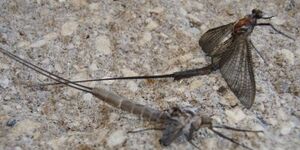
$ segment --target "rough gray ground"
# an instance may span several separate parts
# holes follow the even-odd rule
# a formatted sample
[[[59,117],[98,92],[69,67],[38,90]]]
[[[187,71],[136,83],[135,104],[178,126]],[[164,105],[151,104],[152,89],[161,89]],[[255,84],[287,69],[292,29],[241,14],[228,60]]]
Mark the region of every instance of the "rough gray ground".
[[[121,76],[163,74],[177,71],[205,66],[209,61],[197,43],[201,35],[209,29],[234,21],[251,12],[252,8],[259,8],[271,15],[276,15],[270,22],[297,39],[293,41],[275,33],[269,28],[257,27],[251,38],[266,60],[267,64],[253,51],[257,93],[255,103],[251,109],[245,109],[230,91],[225,82],[218,71],[206,76],[195,77],[176,82],[171,79],[155,80],[140,80],[88,83],[89,86],[105,86],[118,93],[138,103],[145,104],[162,110],[174,106],[193,106],[213,116],[215,122],[245,129],[263,130],[265,134],[246,133],[236,133],[229,131],[222,132],[255,149],[299,149],[300,145],[300,78],[300,46],[299,42],[300,4],[299,0],[275,1],[238,1],[166,0],[131,0],[127,1],[107,0],[100,1],[92,0],[0,0],[0,41],[2,47],[54,73],[69,79],[86,79]],[[52,81],[0,54],[0,149],[163,149],[195,149],[187,142],[178,140],[168,147],[160,146],[158,140],[162,133],[158,131],[152,131],[133,134],[125,134],[130,130],[152,127],[156,126],[135,116],[111,107],[96,99],[89,94],[61,86],[51,86],[43,88],[27,87],[26,84],[44,83]],[[196,133],[194,143],[204,149],[243,149],[217,136],[210,131],[205,129]],[[224,87],[228,89],[223,92],[217,92]]]

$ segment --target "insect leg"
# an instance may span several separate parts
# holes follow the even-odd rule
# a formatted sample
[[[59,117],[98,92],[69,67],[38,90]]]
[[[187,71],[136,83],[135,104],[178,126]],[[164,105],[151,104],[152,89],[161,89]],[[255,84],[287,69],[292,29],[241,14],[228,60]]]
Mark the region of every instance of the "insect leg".
[[[267,64],[265,59],[254,45],[252,41],[250,39],[249,42],[254,49],[262,59],[263,60],[265,64]]]
[[[234,128],[229,126],[223,125],[219,126],[213,126],[213,128],[220,128],[234,131],[241,132],[264,132],[261,130],[250,130],[244,129]]]
[[[282,35],[295,41],[295,39],[290,36],[275,28],[272,24],[268,23],[259,23],[255,25],[258,26],[270,26],[273,30]]]
[[[247,149],[253,150],[251,148],[234,140],[235,139],[230,138],[219,132],[215,130],[211,129],[214,133],[223,138],[229,141],[231,141],[231,142],[243,147]]]

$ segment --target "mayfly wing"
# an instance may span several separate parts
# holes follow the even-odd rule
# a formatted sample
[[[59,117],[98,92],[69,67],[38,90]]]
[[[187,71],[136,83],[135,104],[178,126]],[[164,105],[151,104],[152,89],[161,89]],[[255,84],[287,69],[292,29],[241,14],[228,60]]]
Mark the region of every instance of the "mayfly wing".
[[[171,144],[174,140],[182,134],[182,129],[183,131],[184,126],[180,124],[180,123],[175,120],[167,120],[171,122],[167,123],[166,129],[163,132],[162,138],[159,140],[162,145],[167,146]]]
[[[234,39],[235,38],[231,37],[224,42],[220,44],[215,48],[214,52],[215,52],[213,56],[211,56],[211,61],[215,68],[217,65],[219,68],[219,62],[221,59],[223,55],[226,51],[230,50],[229,46],[230,47],[233,43]]]
[[[217,51],[223,49],[217,48],[219,44],[223,43],[228,38],[230,38],[232,31],[233,33],[234,24],[236,23],[230,23],[226,25],[225,25],[215,28],[209,30],[201,36],[200,40],[199,41],[199,45],[200,45],[202,49],[207,55],[212,56],[220,52]]]
[[[222,55],[219,63],[220,67],[220,72],[230,88],[237,97],[245,107],[250,108],[252,105],[254,101],[255,95],[255,82],[253,70],[253,65],[251,52],[252,46],[248,38],[241,36],[237,36],[239,37],[235,37],[233,42],[232,43],[228,48]]]

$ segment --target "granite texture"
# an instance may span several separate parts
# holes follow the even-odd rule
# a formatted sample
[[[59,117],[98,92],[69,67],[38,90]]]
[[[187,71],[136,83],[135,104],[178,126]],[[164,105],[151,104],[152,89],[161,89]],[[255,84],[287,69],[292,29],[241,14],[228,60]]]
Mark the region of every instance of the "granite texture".
[[[84,85],[94,86],[105,86],[135,102],[147,105],[161,110],[174,106],[192,106],[212,116],[215,122],[245,129],[261,130],[265,133],[238,133],[230,131],[220,130],[221,132],[254,149],[299,149],[300,145],[300,42],[300,0],[253,1],[181,0],[124,0],[0,0],[0,42],[2,47],[35,64],[63,77],[74,80],[122,76],[162,74],[205,66],[211,62],[198,45],[199,37],[209,29],[232,22],[251,12],[252,8],[258,8],[275,17],[270,20],[277,28],[294,37],[295,41],[275,33],[272,29],[265,27],[257,27],[250,37],[257,48],[266,60],[266,64],[253,50],[256,85],[256,98],[252,109],[245,109],[228,88],[219,71],[210,74],[177,81],[171,79],[149,80],[112,81],[88,83]],[[46,149],[78,149],[82,150],[97,149],[196,149],[191,144],[179,139],[167,147],[160,146],[158,140],[162,134],[158,131],[150,131],[127,135],[127,131],[152,127],[158,125],[111,107],[89,94],[62,86],[36,87],[32,84],[52,82],[46,78],[0,54],[0,149],[7,150]],[[203,149],[244,149],[239,146],[217,136],[207,129],[203,129],[195,134],[194,143]]]

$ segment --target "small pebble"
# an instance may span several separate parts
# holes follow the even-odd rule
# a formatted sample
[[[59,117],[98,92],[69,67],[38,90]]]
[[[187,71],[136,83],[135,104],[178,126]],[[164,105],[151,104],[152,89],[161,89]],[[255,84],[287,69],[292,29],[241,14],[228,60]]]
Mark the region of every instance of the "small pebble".
[[[55,71],[56,71],[60,73],[64,72],[63,71],[63,69],[60,63],[56,62],[54,65]]]
[[[87,103],[91,103],[91,101],[93,97],[93,95],[89,93],[87,93],[83,95],[83,100],[87,102]]]
[[[17,107],[15,108],[19,110],[22,109],[22,106],[18,104],[14,107]]]
[[[47,41],[43,39],[41,40],[39,40],[35,42],[32,44],[31,45],[32,48],[36,48],[41,47],[47,44]]]
[[[151,19],[150,19],[148,24],[146,25],[146,29],[149,31],[153,30],[159,26],[159,24]]]
[[[139,42],[141,44],[139,45],[144,45],[146,43],[151,41],[152,39],[152,37],[151,32],[144,32],[143,36],[142,37]]]
[[[44,39],[49,41],[54,40],[57,38],[58,38],[59,35],[55,32],[51,32],[53,33],[49,33],[44,36]]]
[[[203,82],[200,80],[194,80],[190,85],[190,89],[191,91],[200,87],[203,86]]]
[[[30,42],[26,41],[21,41],[17,43],[17,48],[29,48],[31,46]]]
[[[281,126],[280,134],[282,135],[286,135],[290,133],[295,126],[296,125],[292,122],[284,122]]]
[[[291,114],[297,117],[300,118],[300,111],[296,111]]]
[[[215,91],[218,91],[219,87],[218,86],[214,86],[211,88]]]
[[[188,14],[186,10],[183,8],[179,8],[180,15],[181,13],[184,17],[185,16]]]
[[[88,3],[87,0],[72,0],[71,2],[74,7],[76,8],[80,8],[85,6],[89,4]]]
[[[17,146],[18,147],[14,147],[13,150],[23,150],[21,147]]]
[[[64,23],[61,29],[61,34],[64,36],[69,36],[73,34],[77,29],[78,25],[78,23],[74,21],[68,21],[70,22],[66,22],[65,25]]]
[[[164,98],[164,101],[168,102],[173,103],[179,100],[179,98],[177,97],[168,97]]]
[[[286,93],[288,93],[290,89],[291,84],[292,85],[290,81],[288,80],[282,79],[284,80],[279,80],[275,82],[274,83],[276,91],[281,94]]]
[[[197,28],[193,28],[195,27],[188,29],[188,32],[191,33],[190,37],[194,37],[200,34],[200,30]]]
[[[268,118],[266,121],[273,126],[277,125],[278,124],[278,120],[275,118]]]
[[[177,62],[178,61],[182,63],[186,62],[192,59],[193,58],[193,54],[191,53],[186,53],[188,54],[177,56],[179,57],[171,58],[173,59],[169,60],[169,64],[173,64]]]
[[[199,17],[197,17],[192,14],[188,14],[187,17],[192,23],[200,24],[202,22],[197,18]]]
[[[238,123],[239,122],[245,118],[246,118],[246,116],[244,112],[239,108],[235,108],[231,110],[226,110],[225,113],[228,118],[228,120],[234,123]]]
[[[201,2],[194,1],[190,1],[192,2],[192,7],[199,10],[202,10],[204,6]]]
[[[96,37],[95,42],[95,47],[98,54],[107,55],[111,54],[112,53],[111,48],[111,44],[109,38],[106,36],[101,35],[101,36]]]
[[[24,121],[19,121],[19,123],[13,128],[12,129],[12,134],[17,137],[18,136],[22,135],[27,134],[33,135],[34,133],[41,125],[39,122],[37,122],[30,120],[22,120]]]
[[[285,24],[286,20],[283,18],[278,17],[274,17],[271,19],[271,23],[277,25],[281,25]]]
[[[101,6],[97,3],[93,3],[89,4],[89,9],[93,11],[98,10],[100,7]]]
[[[125,68],[121,70],[122,74],[125,76],[135,76],[139,75],[135,72],[127,68]]]
[[[149,10],[149,12],[159,14],[163,12],[164,10],[164,8],[162,7],[156,7],[156,8]]]
[[[107,145],[112,148],[113,147],[121,144],[126,140],[125,131],[121,130],[118,130],[114,132],[108,137],[107,141]]]
[[[6,76],[2,76],[0,79],[0,86],[3,88],[7,88],[9,85],[10,81]]]
[[[287,120],[288,116],[289,117],[286,112],[282,109],[277,109],[277,119],[280,120]]]
[[[210,149],[208,150],[212,149],[216,149],[217,141],[218,141],[217,138],[204,138],[203,141],[204,141],[203,144],[204,142],[203,148],[206,149]]]
[[[197,57],[199,58],[194,58],[190,61],[193,63],[202,64],[206,62],[205,58],[203,57]]]
[[[284,57],[284,61],[285,60],[289,63],[287,64],[294,65],[295,63],[295,58],[294,53],[289,50],[285,49],[283,49],[278,53],[280,54]]]
[[[116,123],[114,122],[120,118],[120,113],[119,115],[120,110],[119,112],[113,112],[109,114],[109,119],[107,121],[109,124],[114,123]]]
[[[89,70],[92,71],[97,71],[99,69],[96,63],[97,62],[93,62],[90,66],[89,64]]]
[[[17,120],[13,118],[9,119],[6,123],[6,126],[13,127],[17,122]]]
[[[129,81],[127,84],[128,89],[133,92],[135,92],[139,89],[137,83],[133,81]]]

